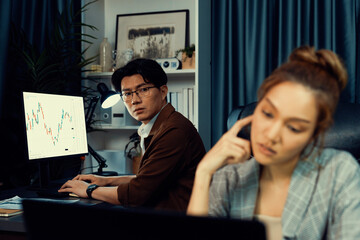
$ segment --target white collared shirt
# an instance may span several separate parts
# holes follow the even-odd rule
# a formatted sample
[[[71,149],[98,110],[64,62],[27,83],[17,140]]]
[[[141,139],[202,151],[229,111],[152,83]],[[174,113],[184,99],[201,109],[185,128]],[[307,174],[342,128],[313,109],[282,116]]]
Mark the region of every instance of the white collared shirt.
[[[140,144],[142,155],[143,155],[145,151],[144,138],[148,137],[153,126],[157,118],[162,110],[162,109],[168,104],[164,105],[160,111],[146,124],[143,123],[138,129],[138,134],[141,138]]]

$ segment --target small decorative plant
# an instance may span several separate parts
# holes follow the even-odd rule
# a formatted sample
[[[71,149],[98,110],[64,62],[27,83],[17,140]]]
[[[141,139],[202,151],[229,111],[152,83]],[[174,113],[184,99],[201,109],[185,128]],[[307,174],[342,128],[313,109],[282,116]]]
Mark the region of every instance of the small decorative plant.
[[[192,58],[192,55],[195,50],[195,44],[193,44],[189,46],[182,49],[176,51],[175,56],[176,58],[180,52],[185,53],[185,57],[184,60],[185,62],[187,57]]]

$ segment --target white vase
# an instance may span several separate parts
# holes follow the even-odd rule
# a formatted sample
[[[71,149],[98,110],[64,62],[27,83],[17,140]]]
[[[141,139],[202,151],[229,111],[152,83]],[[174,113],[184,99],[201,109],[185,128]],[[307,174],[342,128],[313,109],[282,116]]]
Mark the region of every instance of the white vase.
[[[111,69],[112,65],[111,46],[107,38],[104,38],[100,45],[100,63],[103,72],[109,72]]]

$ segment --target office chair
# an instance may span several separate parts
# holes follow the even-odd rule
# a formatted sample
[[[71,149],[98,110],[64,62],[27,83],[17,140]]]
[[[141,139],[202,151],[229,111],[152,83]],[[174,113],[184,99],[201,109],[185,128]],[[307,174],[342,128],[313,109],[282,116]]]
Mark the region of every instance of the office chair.
[[[324,142],[324,147],[333,148],[350,152],[358,161],[360,164],[360,104],[346,103],[339,103],[336,111],[334,117],[334,123],[330,129],[326,132]],[[255,102],[247,105],[238,107],[232,110],[228,118],[227,123],[227,128],[230,129],[236,121],[250,115],[254,112],[257,103]],[[250,140],[250,126],[244,128],[239,132],[238,136]]]

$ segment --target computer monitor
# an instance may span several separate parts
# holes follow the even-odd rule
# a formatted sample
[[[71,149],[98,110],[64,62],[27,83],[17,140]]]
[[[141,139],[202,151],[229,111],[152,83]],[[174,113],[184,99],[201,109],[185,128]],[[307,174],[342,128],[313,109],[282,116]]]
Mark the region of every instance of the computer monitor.
[[[27,92],[23,92],[25,124],[28,154],[29,161],[38,160],[43,160],[47,169],[48,160],[56,158],[63,159],[68,156],[83,155],[88,154],[88,149],[83,97],[62,95]],[[48,175],[48,173],[41,173],[41,175]],[[48,182],[49,179],[44,180]]]

